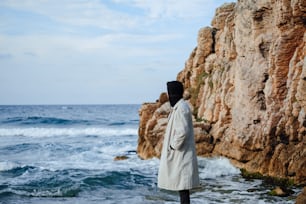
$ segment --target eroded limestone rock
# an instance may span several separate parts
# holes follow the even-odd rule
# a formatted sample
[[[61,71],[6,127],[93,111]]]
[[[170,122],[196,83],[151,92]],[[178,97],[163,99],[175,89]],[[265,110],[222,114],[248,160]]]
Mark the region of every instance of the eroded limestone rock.
[[[178,74],[177,79],[182,81],[190,96],[189,101],[193,111],[195,136],[197,151],[199,155],[220,155],[228,157],[238,166],[252,172],[258,172],[269,176],[292,178],[297,183],[306,183],[306,150],[305,146],[306,130],[306,61],[305,57],[306,47],[306,3],[302,0],[286,0],[278,1],[268,0],[262,1],[240,0],[236,3],[226,4],[217,9],[211,26],[200,29],[198,37],[198,44],[187,60],[184,69]],[[170,107],[164,92],[157,103],[144,104],[140,110],[140,120],[138,153],[141,158],[159,157],[165,128]]]

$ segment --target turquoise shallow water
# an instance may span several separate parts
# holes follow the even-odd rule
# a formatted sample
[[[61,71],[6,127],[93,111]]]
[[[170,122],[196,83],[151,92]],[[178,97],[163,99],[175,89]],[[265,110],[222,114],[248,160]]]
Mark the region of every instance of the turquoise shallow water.
[[[140,203],[178,203],[178,193],[158,189],[156,184],[159,159],[142,160],[137,157],[136,150],[137,145],[138,113],[139,105],[101,105],[99,106],[0,106],[0,203],[6,204],[15,203],[44,203],[48,204],[63,203],[71,204],[104,203]],[[294,203],[295,196],[302,189],[293,189],[295,194],[286,198],[268,196],[268,191],[275,187],[264,184],[261,180],[246,180],[240,176],[240,171],[236,168],[225,158],[198,158],[201,183],[201,188],[193,190],[191,195],[192,203]],[[114,161],[114,157],[121,155],[129,156],[127,160],[119,161]]]

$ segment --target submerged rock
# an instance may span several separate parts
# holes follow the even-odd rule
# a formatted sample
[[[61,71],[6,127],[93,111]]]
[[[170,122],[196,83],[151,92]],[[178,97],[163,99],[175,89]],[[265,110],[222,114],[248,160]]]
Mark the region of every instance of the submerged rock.
[[[284,188],[277,186],[276,188],[272,190],[269,194],[275,196],[285,197],[290,195],[294,193],[293,191],[286,188]]]
[[[306,187],[304,187],[303,190],[298,196],[296,200],[296,204],[305,204],[306,202]]]
[[[114,159],[114,161],[125,160],[129,158],[129,157],[124,155],[122,156],[116,156]]]

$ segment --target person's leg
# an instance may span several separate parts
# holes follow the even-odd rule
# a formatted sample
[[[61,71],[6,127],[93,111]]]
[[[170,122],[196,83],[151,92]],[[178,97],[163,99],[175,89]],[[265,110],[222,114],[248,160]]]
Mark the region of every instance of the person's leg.
[[[181,190],[183,191],[179,191],[180,198],[181,204],[190,204],[190,195],[189,190]]]

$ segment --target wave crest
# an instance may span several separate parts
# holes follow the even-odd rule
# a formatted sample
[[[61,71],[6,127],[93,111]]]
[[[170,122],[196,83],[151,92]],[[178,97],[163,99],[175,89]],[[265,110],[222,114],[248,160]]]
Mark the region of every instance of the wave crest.
[[[0,172],[3,171],[7,171],[17,168],[18,168],[22,167],[18,164],[13,162],[5,161],[4,162],[0,162]]]
[[[131,135],[137,135],[137,129],[135,128],[126,128],[122,129],[110,128],[99,128],[95,127],[87,128],[40,128],[34,127],[36,128],[0,128],[0,136],[15,136],[36,137],[44,137],[65,136],[78,136],[82,135],[99,136],[110,136]]]
[[[32,116],[30,117],[16,117],[8,118],[5,120],[1,122],[4,124],[10,124],[29,125],[64,125],[83,124],[87,124],[91,122],[86,120],[80,120],[68,119],[49,117]]]
[[[201,178],[210,179],[214,179],[218,177],[233,175],[236,175],[240,174],[240,170],[232,165],[229,160],[229,159],[222,157],[217,157],[215,158],[209,158],[199,159],[199,164],[200,176]]]
[[[15,194],[20,196],[39,197],[76,197],[80,191],[81,191],[79,187],[70,187],[68,188],[58,188],[46,190],[28,189],[18,189],[6,188],[2,190],[0,190],[0,199],[10,194]]]

